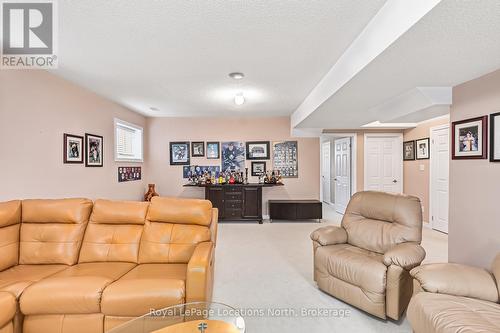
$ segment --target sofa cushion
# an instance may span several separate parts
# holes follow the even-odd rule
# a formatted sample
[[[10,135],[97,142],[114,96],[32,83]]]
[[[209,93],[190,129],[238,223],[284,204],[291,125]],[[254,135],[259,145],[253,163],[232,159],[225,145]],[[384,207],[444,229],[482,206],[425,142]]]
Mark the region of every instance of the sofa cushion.
[[[383,257],[376,253],[372,252],[346,244],[338,244],[336,245],[324,246],[317,248],[315,259],[317,265],[323,265],[328,273],[336,278],[353,285],[359,287],[365,291],[377,294],[385,294],[386,282],[386,276],[387,268],[383,263]]]
[[[19,264],[62,264],[71,265],[76,263],[86,225],[88,221],[92,207],[92,202],[87,199],[61,199],[39,200],[31,199],[33,200],[23,200],[22,205],[22,222],[20,234],[20,253]]]
[[[66,269],[69,266],[63,265],[17,265],[0,273],[0,291],[7,291],[13,294],[18,298],[24,290],[33,283]]]
[[[497,286],[499,297],[500,300],[500,253],[498,254],[497,254],[493,261],[492,266],[492,271],[493,275],[495,278]]]
[[[407,312],[407,316],[415,333],[437,333],[476,332],[500,332],[500,305],[492,302],[485,301],[458,296],[420,292],[412,297]]]
[[[346,229],[348,236],[348,243],[365,249],[383,254],[399,243],[410,242],[414,242],[420,244],[422,231],[422,214],[420,201],[417,197],[373,191],[365,191],[354,194],[350,200],[344,216],[342,220],[342,226]]]
[[[148,207],[148,203],[143,202],[96,200],[89,224],[86,230],[79,259],[79,263],[98,262],[126,262],[137,263],[139,247],[139,244]]]
[[[148,211],[147,220],[151,221],[180,224],[191,224],[203,226],[210,226],[212,219],[212,205],[210,201],[206,200],[178,198],[157,197],[153,197]]]
[[[10,322],[11,322],[16,312],[17,307],[15,298],[11,293],[5,292],[0,292],[0,329],[6,325]]]
[[[131,270],[136,265],[132,263],[108,262],[104,263],[84,263],[73,266],[46,279],[41,280],[27,288],[23,294],[20,301],[21,310],[25,315],[36,314],[66,314],[99,313],[101,296],[104,288]]]
[[[0,271],[4,270],[17,264],[18,263],[19,245],[19,234],[21,218],[21,201],[15,200],[16,201],[0,202],[0,253],[2,254],[0,257]]]
[[[181,264],[140,264],[121,278],[107,287],[103,293],[101,307],[102,312],[107,316],[140,316],[146,314],[152,309],[161,309],[170,306],[184,303],[185,297],[185,282],[187,265]]]

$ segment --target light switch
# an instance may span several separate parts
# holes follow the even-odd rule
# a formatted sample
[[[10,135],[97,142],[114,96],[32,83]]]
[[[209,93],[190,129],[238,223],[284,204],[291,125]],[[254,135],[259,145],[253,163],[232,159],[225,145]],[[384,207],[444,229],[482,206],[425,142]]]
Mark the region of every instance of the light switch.
[[[419,167],[420,171],[424,171],[425,169],[425,165],[424,164],[420,164]]]

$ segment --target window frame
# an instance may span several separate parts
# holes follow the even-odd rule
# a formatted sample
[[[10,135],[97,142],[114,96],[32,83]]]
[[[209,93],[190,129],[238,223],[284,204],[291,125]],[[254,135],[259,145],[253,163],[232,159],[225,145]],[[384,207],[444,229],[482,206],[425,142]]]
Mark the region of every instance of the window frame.
[[[115,162],[123,162],[140,163],[144,163],[144,129],[140,126],[123,120],[118,118],[114,118],[114,158]],[[117,134],[117,130],[119,126],[128,127],[136,131],[140,131],[140,145],[141,149],[140,154],[140,158],[124,158],[118,156],[117,146],[118,138]]]

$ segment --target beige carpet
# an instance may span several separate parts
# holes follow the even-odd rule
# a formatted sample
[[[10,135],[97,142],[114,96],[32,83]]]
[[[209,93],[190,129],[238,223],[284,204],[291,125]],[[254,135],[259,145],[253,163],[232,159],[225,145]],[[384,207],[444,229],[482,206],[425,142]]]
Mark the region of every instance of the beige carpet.
[[[362,333],[375,332],[411,332],[411,328],[405,319],[398,322],[380,320],[348,305],[318,290],[312,278],[312,247],[309,234],[318,227],[330,224],[339,224],[342,217],[327,205],[324,210],[324,223],[294,223],[280,222],[257,224],[228,223],[220,224],[216,254],[216,265],[214,295],[214,301],[225,303],[245,310],[244,316],[248,333],[290,333],[295,332],[305,333],[358,332]],[[447,235],[424,228],[423,245],[427,252],[426,262],[443,262],[447,260]],[[332,316],[328,313],[318,314],[326,309],[339,311],[338,316]],[[303,311],[309,311],[319,315],[309,316]]]

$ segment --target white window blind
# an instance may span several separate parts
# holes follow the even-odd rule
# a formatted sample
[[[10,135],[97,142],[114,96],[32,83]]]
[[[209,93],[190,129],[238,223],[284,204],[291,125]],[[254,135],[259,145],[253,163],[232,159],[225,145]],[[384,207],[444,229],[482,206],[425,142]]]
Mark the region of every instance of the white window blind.
[[[123,121],[115,118],[115,161],[143,161],[143,129],[140,127]]]

